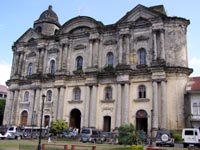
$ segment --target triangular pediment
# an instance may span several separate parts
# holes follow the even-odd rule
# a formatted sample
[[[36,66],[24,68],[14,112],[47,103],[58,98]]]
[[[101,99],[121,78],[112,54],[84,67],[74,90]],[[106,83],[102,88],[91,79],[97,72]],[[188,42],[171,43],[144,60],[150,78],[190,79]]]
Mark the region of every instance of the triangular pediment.
[[[165,15],[163,14],[158,11],[156,11],[150,7],[150,8],[144,6],[139,4],[140,5],[138,5],[130,11],[116,23],[134,22],[139,20],[137,19],[141,19],[142,18],[147,20],[153,18]]]
[[[32,40],[33,39],[37,39],[41,37],[41,35],[36,32],[35,31],[34,29],[30,28],[15,42],[28,42]]]

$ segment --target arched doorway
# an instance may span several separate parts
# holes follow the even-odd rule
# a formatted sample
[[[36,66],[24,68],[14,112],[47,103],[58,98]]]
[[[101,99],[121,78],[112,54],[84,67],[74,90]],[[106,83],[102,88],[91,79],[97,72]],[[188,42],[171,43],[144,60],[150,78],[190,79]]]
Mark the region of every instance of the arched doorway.
[[[44,124],[45,128],[47,125],[49,128],[50,122],[50,116],[49,115],[45,115],[44,118]]]
[[[136,112],[136,130],[142,130],[146,132],[147,134],[148,124],[148,117],[147,119],[148,116],[146,111],[144,110],[140,110]]]
[[[28,112],[24,110],[23,112],[22,110],[21,117],[21,125],[26,126],[27,125],[28,113]]]
[[[78,130],[80,131],[81,118],[81,114],[80,110],[76,109],[73,109],[70,113],[70,120],[69,127],[76,128],[80,129]]]
[[[109,116],[104,116],[104,117],[103,121],[104,119],[103,124],[104,122],[103,127],[103,131],[110,132],[111,128],[111,117]]]

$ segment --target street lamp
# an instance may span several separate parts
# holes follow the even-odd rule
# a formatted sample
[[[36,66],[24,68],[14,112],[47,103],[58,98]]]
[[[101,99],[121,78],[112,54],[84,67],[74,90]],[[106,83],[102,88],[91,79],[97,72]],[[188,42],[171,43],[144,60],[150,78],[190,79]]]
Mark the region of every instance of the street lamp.
[[[153,130],[153,109],[151,109],[151,125],[150,138],[150,145],[151,147],[153,143],[152,140],[153,134],[152,136],[153,132],[152,134]]]
[[[46,96],[43,94],[42,97],[42,101],[41,112],[41,116],[40,120],[41,118],[40,123],[40,128],[39,137],[38,146],[38,150],[41,150],[41,139],[42,129],[43,115],[44,101]]]

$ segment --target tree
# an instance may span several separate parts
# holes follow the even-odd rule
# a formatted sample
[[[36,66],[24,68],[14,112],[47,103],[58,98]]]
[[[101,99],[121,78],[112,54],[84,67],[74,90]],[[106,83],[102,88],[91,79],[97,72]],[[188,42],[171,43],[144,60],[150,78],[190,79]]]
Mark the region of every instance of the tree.
[[[134,124],[125,124],[121,126],[120,126],[118,130],[119,131],[119,135],[118,139],[120,144],[129,145],[133,145],[131,144],[135,143],[136,136],[135,132],[136,134],[135,130],[136,131],[134,126],[132,125]]]
[[[66,129],[67,127],[68,129],[68,125],[64,120],[60,119],[61,120],[56,120],[51,122],[51,132],[54,134],[60,133]]]

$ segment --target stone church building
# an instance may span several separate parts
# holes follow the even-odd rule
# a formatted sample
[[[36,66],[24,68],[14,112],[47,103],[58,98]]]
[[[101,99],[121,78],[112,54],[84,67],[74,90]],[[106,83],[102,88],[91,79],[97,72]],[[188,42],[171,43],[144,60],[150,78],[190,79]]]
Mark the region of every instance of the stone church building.
[[[12,46],[13,54],[13,59],[10,79],[6,82],[9,88],[4,118],[4,124],[11,125],[34,125],[39,126],[42,106],[44,106],[43,113],[43,126],[50,126],[52,120],[63,119],[72,127],[80,128],[85,127],[94,127],[106,131],[110,131],[126,123],[132,123],[138,130],[142,129],[148,132],[152,128],[156,128],[179,129],[184,127],[184,98],[185,88],[192,70],[188,66],[187,41],[186,37],[189,20],[178,17],[172,17],[167,15],[163,5],[150,7],[146,7],[142,5],[138,5],[128,12],[115,23],[107,25],[88,16],[78,16],[66,21],[62,26],[59,22],[57,14],[52,10],[52,6],[45,10],[33,24],[33,28],[29,28]],[[46,96],[43,103],[42,94]]]

